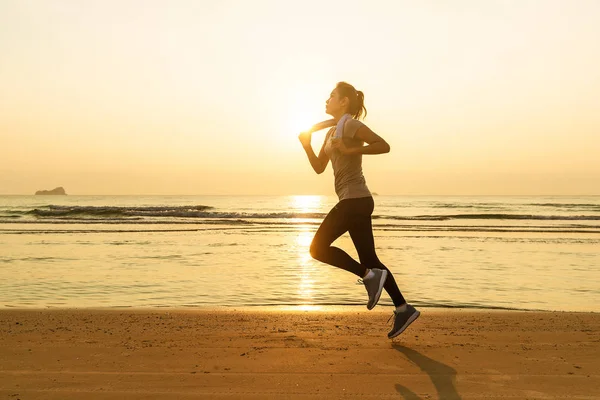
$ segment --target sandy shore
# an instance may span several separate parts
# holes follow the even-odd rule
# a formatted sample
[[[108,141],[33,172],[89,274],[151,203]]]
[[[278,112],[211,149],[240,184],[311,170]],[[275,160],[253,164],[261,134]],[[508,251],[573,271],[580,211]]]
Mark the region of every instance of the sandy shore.
[[[0,310],[0,398],[13,399],[336,399],[340,398],[369,399],[600,399],[600,314],[423,310],[421,317],[402,335],[393,341],[388,340],[386,321],[391,311],[377,311],[230,311],[126,310]]]

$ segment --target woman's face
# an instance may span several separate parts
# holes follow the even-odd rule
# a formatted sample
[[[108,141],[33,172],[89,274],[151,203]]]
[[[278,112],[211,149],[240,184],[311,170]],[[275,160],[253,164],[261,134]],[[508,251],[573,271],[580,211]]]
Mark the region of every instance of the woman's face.
[[[346,98],[340,99],[337,89],[334,89],[331,93],[329,98],[326,102],[326,113],[333,116],[343,114],[345,109],[347,100]]]

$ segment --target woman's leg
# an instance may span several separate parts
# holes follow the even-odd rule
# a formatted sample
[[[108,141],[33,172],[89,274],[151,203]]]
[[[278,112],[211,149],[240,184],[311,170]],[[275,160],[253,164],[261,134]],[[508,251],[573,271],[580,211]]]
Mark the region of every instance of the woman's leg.
[[[320,261],[353,273],[360,277],[364,276],[367,268],[355,260],[344,251],[331,245],[334,241],[347,231],[352,224],[355,218],[352,208],[352,200],[343,200],[336,205],[328,214],[319,227],[311,244],[310,249],[310,253],[312,257]]]
[[[363,207],[363,211],[360,216],[353,219],[352,224],[349,228],[349,232],[358,253],[361,265],[368,268],[375,268],[387,270],[388,274],[384,287],[386,291],[390,296],[395,306],[399,306],[406,303],[406,302],[397,285],[392,273],[379,259],[376,254],[373,235],[371,215],[373,210],[373,201],[371,198],[370,202],[365,201]]]

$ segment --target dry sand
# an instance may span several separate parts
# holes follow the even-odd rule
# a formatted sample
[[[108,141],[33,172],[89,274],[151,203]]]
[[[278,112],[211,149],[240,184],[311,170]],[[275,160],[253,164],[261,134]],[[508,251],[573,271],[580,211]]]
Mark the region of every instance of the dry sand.
[[[600,399],[600,315],[591,313],[561,313],[423,310],[421,317],[403,334],[393,341],[386,338],[388,311],[250,311],[241,309],[224,311],[157,310],[0,310],[0,399],[46,399],[356,399]]]

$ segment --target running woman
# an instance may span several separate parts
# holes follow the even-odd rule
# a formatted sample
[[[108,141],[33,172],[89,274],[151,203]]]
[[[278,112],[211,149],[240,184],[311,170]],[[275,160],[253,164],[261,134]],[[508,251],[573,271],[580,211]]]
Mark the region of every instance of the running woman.
[[[326,111],[333,119],[316,124],[309,130],[300,134],[299,139],[315,172],[321,174],[331,159],[334,174],[335,190],[339,200],[320,225],[310,246],[310,253],[312,257],[324,263],[349,271],[361,278],[368,295],[367,309],[375,308],[384,287],[395,305],[393,326],[387,337],[391,339],[402,333],[421,314],[412,305],[408,304],[401,293],[391,272],[378,258],[375,249],[371,218],[374,208],[374,200],[367,186],[362,170],[362,154],[384,154],[390,151],[390,145],[359,120],[367,113],[364,103],[364,94],[345,82],[339,82],[326,102]],[[340,248],[332,246],[332,242],[348,231],[360,258],[360,264]],[[314,152],[311,145],[312,132],[330,127],[318,156]]]

